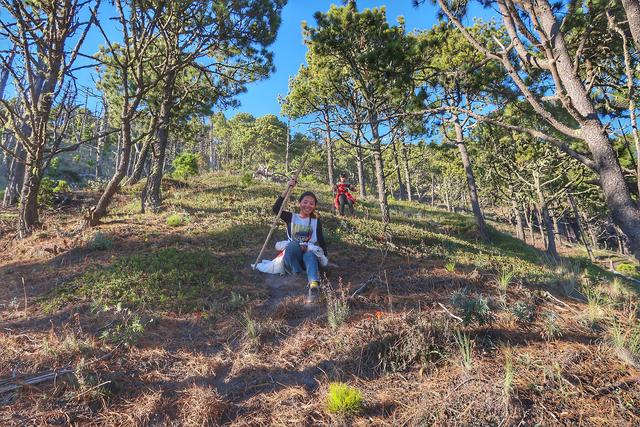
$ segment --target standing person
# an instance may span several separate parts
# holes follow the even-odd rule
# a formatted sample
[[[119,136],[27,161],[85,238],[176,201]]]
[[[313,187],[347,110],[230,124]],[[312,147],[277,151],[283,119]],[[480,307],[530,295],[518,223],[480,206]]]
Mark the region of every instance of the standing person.
[[[346,182],[346,176],[343,172],[340,176],[338,184],[336,184],[333,191],[336,195],[334,201],[335,208],[337,213],[339,211],[340,215],[344,215],[344,206],[348,204],[350,212],[353,216],[354,210],[353,204],[354,206],[355,199],[349,191],[351,189],[351,185]]]
[[[319,274],[318,257],[312,249],[319,246],[326,257],[327,253],[321,222],[316,216],[315,211],[317,204],[317,199],[314,193],[310,191],[304,191],[299,198],[299,213],[294,213],[282,210],[280,217],[286,224],[289,242],[286,247],[283,260],[286,273],[299,274],[306,270],[309,287],[307,303],[312,303],[316,301],[319,293]],[[272,208],[273,212],[277,214],[283,202],[286,190],[277,199]],[[293,178],[289,183],[289,187],[293,187],[298,183]]]

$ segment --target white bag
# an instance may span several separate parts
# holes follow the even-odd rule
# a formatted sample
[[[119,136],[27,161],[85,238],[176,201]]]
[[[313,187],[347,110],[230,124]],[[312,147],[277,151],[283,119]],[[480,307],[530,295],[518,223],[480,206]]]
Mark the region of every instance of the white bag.
[[[284,252],[280,252],[277,257],[272,260],[263,260],[254,267],[262,272],[272,274],[280,274],[284,273],[284,265],[283,260],[284,256]]]

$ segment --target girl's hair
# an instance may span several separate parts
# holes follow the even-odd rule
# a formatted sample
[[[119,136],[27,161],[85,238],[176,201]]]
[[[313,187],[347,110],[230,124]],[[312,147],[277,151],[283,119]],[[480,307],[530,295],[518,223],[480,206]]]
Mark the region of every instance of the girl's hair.
[[[345,173],[341,173],[340,176],[340,178],[345,177],[343,178],[347,178],[346,174]]]
[[[309,196],[313,198],[317,206],[318,200],[314,193],[310,191],[306,191],[302,193],[299,198],[299,202],[301,202],[305,197]]]

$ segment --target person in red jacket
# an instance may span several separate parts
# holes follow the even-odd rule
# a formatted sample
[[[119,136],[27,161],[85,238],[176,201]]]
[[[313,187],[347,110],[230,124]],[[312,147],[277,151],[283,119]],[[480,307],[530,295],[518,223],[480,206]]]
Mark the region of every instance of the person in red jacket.
[[[341,173],[338,184],[336,184],[333,191],[335,195],[334,204],[336,211],[340,213],[340,215],[344,215],[344,206],[348,204],[351,215],[354,213],[354,206],[355,199],[349,191],[351,189],[351,185],[346,182],[346,175]]]

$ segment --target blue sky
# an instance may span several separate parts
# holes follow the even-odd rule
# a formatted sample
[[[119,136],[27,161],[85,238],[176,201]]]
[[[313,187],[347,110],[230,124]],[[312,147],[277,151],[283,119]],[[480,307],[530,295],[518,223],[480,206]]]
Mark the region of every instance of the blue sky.
[[[280,109],[277,100],[278,95],[286,96],[288,79],[296,74],[300,66],[305,60],[306,47],[303,42],[301,27],[302,20],[311,25],[316,24],[313,16],[316,11],[326,12],[332,4],[342,5],[342,3],[334,1],[304,0],[290,0],[283,10],[282,23],[277,38],[271,49],[274,53],[274,59],[276,71],[269,79],[250,84],[246,93],[237,98],[242,103],[239,108],[225,112],[226,116],[230,117],[237,112],[248,112],[256,116],[267,114],[278,114]],[[382,6],[386,6],[387,18],[390,23],[395,23],[398,16],[404,16],[407,31],[431,28],[437,21],[437,8],[428,1],[418,8],[412,7],[412,0],[392,0],[387,2],[370,0],[366,1],[357,1],[359,10]],[[489,11],[472,8],[470,16],[479,16],[488,17]]]
[[[274,59],[276,70],[268,79],[248,85],[247,92],[237,98],[241,104],[238,108],[225,111],[225,116],[230,117],[239,112],[247,112],[257,116],[268,114],[279,114],[280,109],[277,99],[278,95],[286,96],[289,78],[295,75],[305,60],[306,47],[303,42],[301,27],[301,22],[306,21],[311,25],[315,25],[314,15],[316,11],[326,12],[332,4],[342,5],[340,1],[314,0],[289,0],[283,11],[281,25],[275,43],[269,47],[274,53]],[[404,16],[407,31],[430,28],[437,23],[437,8],[428,1],[418,8],[412,7],[412,0],[361,0],[357,2],[359,10],[385,6],[389,23],[395,24],[398,16]],[[122,36],[116,29],[117,25],[108,19],[116,14],[115,7],[104,1],[99,14],[101,22],[112,42],[121,42]],[[89,33],[82,50],[85,54],[94,54],[99,46],[106,44],[102,35],[95,26]],[[95,92],[93,81],[96,77],[93,68],[86,68],[75,73],[80,84]],[[474,2],[465,23],[471,23],[474,17],[488,18],[494,13],[479,8]],[[89,99],[89,109],[98,110],[99,98]],[[76,65],[89,63],[87,59],[79,58]]]

